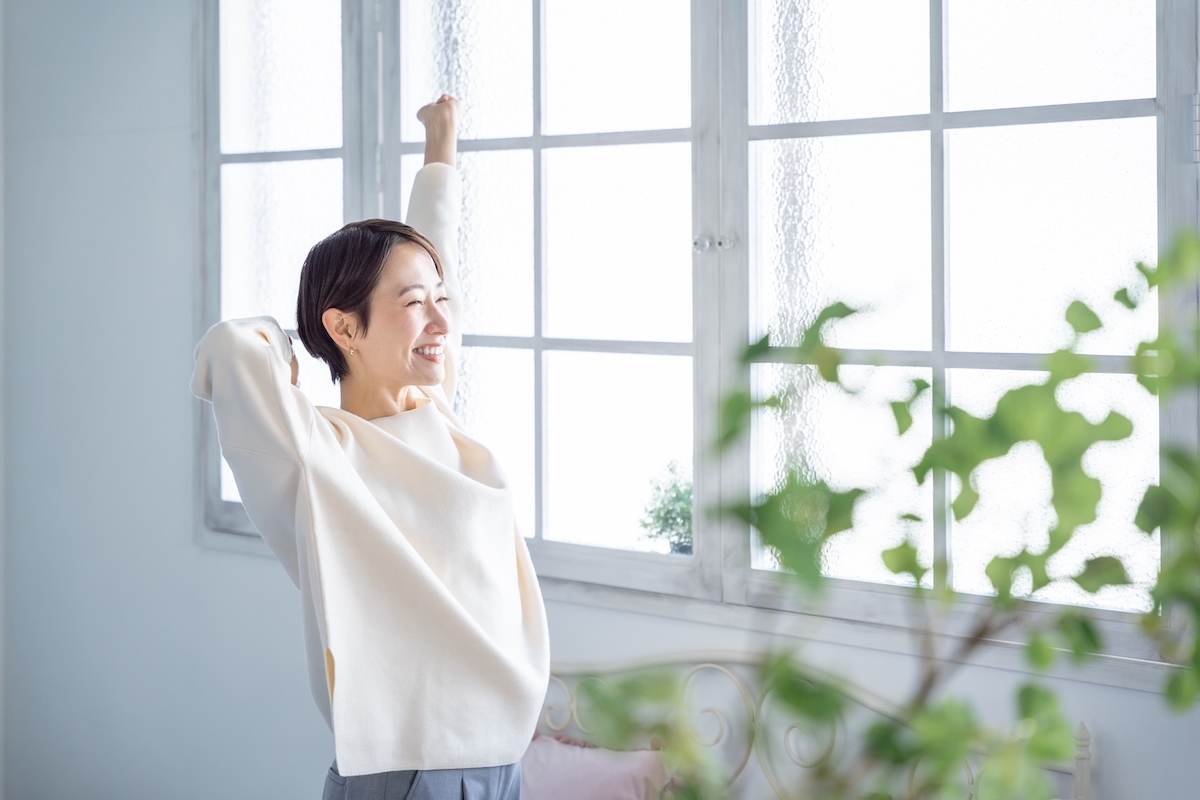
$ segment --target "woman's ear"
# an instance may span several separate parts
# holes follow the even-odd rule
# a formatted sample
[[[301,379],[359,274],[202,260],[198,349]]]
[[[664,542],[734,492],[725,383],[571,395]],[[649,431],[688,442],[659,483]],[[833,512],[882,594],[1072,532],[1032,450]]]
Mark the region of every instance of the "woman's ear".
[[[325,330],[337,346],[348,351],[352,346],[357,333],[358,322],[355,314],[333,308],[329,308],[323,312],[321,319]]]

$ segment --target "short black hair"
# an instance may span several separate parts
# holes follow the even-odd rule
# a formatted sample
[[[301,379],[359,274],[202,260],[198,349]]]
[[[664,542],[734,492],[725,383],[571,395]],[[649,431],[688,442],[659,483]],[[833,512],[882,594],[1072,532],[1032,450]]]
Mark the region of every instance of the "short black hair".
[[[348,224],[312,247],[303,264],[297,301],[296,316],[299,336],[309,353],[327,363],[334,383],[339,381],[349,372],[346,357],[325,329],[322,317],[326,310],[333,308],[356,315],[364,333],[369,323],[370,298],[381,277],[384,265],[394,246],[407,241],[420,246],[431,256],[439,277],[444,277],[442,265],[434,245],[414,228],[403,223],[381,219],[369,219]]]

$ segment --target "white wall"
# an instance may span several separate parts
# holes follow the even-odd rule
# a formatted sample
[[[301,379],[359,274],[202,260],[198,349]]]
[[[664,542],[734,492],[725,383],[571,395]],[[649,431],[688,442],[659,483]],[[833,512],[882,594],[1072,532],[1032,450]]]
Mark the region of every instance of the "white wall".
[[[14,0],[5,9],[7,224],[6,350],[8,499],[6,716],[6,797],[12,800],[87,798],[316,798],[332,755],[332,740],[310,699],[303,666],[298,600],[284,573],[271,561],[198,549],[194,542],[193,400],[188,390],[196,308],[196,209],[193,195],[192,0]]]
[[[197,303],[197,214],[194,193],[191,0],[6,0],[4,8],[6,275],[4,318],[7,561],[4,576],[7,633],[4,664],[5,788],[7,800],[98,798],[316,798],[333,743],[307,693],[296,592],[274,562],[197,548],[192,399],[188,390]],[[1200,715],[1172,717],[1156,695],[1076,683],[1059,683],[1072,715],[1087,721],[1096,738],[1098,796],[1108,800],[1193,797],[1200,782]],[[553,602],[549,606],[555,657],[567,662],[673,651],[743,647],[759,642],[742,631]],[[887,694],[913,666],[902,657],[830,645],[809,645],[808,652],[823,664],[843,666]],[[980,698],[987,715],[1005,718],[1013,673],[978,669],[964,673],[958,685]]]

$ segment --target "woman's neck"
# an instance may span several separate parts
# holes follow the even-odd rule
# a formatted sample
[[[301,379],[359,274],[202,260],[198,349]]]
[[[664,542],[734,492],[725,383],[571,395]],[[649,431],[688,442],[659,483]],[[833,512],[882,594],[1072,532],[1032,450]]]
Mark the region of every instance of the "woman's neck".
[[[367,420],[391,416],[416,408],[418,398],[423,397],[418,386],[387,386],[377,383],[370,384],[347,374],[340,383],[340,405],[341,409]]]

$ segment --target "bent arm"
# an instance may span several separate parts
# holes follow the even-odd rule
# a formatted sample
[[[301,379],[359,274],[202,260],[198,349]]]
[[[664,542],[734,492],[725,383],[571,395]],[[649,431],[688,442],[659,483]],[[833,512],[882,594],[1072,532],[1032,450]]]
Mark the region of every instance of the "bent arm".
[[[222,453],[234,474],[246,512],[273,552],[295,582],[299,580],[295,536],[296,497],[301,475],[301,463],[306,459],[317,412],[305,395],[291,383],[292,350],[288,338],[272,318],[221,321],[207,332],[195,349],[195,367],[191,387],[194,395],[212,403]]]

